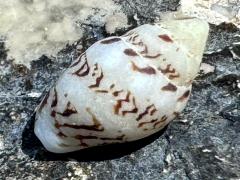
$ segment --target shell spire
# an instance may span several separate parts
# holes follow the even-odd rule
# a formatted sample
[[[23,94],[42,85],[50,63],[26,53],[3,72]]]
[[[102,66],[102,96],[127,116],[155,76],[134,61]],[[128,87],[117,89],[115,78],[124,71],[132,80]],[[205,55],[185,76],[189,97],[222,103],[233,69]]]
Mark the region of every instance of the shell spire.
[[[207,22],[203,20],[197,19],[190,19],[188,18],[186,19],[166,21],[164,23],[160,23],[160,26],[164,26],[165,28],[171,32],[175,31],[174,36],[178,44],[182,46],[185,50],[185,51],[189,53],[189,56],[191,56],[191,60],[188,61],[188,72],[190,77],[188,78],[192,78],[196,76],[199,70],[199,67],[202,60],[203,53],[205,48],[208,35],[209,31],[209,26]]]
[[[148,136],[160,130],[176,117],[185,107],[189,98],[191,90],[191,83],[198,72],[208,34],[209,28],[206,22],[196,19],[181,19],[177,20],[164,20],[156,24],[148,24],[140,26],[128,32],[122,36],[109,37],[95,43],[75,60],[59,79],[56,84],[43,99],[36,112],[35,133],[47,150],[57,153],[64,153],[100,145],[115,143],[122,143],[137,140]]]

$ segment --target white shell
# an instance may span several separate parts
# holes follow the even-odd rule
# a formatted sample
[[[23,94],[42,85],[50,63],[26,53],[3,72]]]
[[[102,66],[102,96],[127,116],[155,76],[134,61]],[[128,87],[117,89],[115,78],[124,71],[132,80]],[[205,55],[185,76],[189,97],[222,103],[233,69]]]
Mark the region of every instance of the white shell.
[[[192,81],[198,72],[208,34],[209,27],[206,22],[196,19],[185,19],[181,20],[172,20],[164,21],[154,25],[146,24],[132,30],[123,36],[117,37],[110,37],[95,43],[89,49],[73,62],[60,78],[56,84],[45,97],[39,106],[36,114],[35,133],[47,150],[57,153],[62,153],[74,151],[89,147],[106,144],[132,141],[146,137],[160,130],[172,120],[184,109],[190,94]]]

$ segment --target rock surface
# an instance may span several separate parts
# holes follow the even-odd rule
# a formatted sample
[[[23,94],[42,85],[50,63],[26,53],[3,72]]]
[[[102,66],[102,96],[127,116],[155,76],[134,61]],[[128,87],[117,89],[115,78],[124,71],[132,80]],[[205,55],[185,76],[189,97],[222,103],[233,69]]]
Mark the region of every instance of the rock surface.
[[[61,73],[81,51],[85,49],[94,42],[107,36],[103,27],[86,27],[85,37],[75,45],[67,47],[58,54],[57,58],[50,58],[43,56],[37,61],[32,62],[32,66],[30,70],[21,65],[15,65],[7,59],[7,51],[0,42],[0,174],[1,179],[131,179],[240,179],[240,173],[240,63],[239,30],[232,25],[223,24],[218,26],[212,26],[207,49],[203,62],[214,67],[214,72],[200,73],[193,85],[193,93],[184,112],[164,130],[148,138],[133,143],[96,148],[63,155],[52,154],[46,151],[33,133],[34,110],[44,95]],[[114,0],[122,5],[123,9],[128,16],[132,28],[144,23],[151,22],[164,11],[175,11],[179,5],[177,0],[166,1],[162,0],[154,0],[120,1]],[[123,30],[115,34],[122,34],[127,30]],[[138,20],[132,18],[137,13]]]

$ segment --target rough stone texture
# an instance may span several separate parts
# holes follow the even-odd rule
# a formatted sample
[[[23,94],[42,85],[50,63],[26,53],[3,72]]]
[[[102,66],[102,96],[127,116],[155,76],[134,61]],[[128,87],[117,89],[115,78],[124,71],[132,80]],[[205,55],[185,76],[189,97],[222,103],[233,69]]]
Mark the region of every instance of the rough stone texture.
[[[203,62],[215,66],[215,72],[207,74],[200,74],[194,82],[193,87],[193,93],[185,110],[180,117],[173,122],[164,130],[148,138],[132,143],[121,145],[115,145],[99,148],[90,149],[64,155],[53,154],[46,151],[33,133],[34,110],[42,97],[62,72],[81,51],[76,49],[81,45],[85,49],[99,39],[108,36],[104,31],[104,27],[86,26],[86,34],[84,39],[79,41],[77,45],[70,46],[60,52],[57,58],[48,58],[43,56],[37,61],[33,62],[30,70],[20,65],[13,65],[10,61],[6,61],[7,53],[3,43],[0,43],[0,179],[104,179],[188,179],[240,179],[240,72],[240,48],[237,44],[238,40],[236,35],[240,33],[238,29],[231,25],[222,24],[221,26],[211,26],[211,33],[207,50]],[[115,1],[121,4],[128,15],[133,28],[138,24],[150,22],[163,11],[176,10],[179,1],[144,0],[128,1]],[[136,12],[140,21],[135,21],[133,17]],[[124,30],[115,34],[122,34]]]

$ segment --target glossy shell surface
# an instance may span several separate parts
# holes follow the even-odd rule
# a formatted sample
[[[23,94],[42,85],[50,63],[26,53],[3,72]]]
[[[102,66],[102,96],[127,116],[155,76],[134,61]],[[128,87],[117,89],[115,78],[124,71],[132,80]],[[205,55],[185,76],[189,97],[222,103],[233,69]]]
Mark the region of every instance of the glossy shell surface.
[[[75,60],[59,79],[56,84],[43,99],[37,110],[35,126],[35,133],[47,150],[57,153],[62,153],[74,151],[89,147],[113,143],[120,143],[132,141],[146,137],[160,130],[178,115],[185,107],[190,95],[191,89],[191,84],[198,72],[208,34],[208,23],[197,19],[184,19],[180,20],[164,21],[154,25],[146,24],[134,29],[122,36],[118,37],[110,37],[97,42]]]

